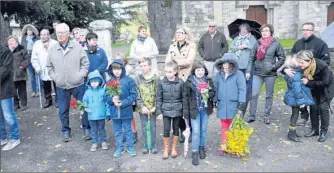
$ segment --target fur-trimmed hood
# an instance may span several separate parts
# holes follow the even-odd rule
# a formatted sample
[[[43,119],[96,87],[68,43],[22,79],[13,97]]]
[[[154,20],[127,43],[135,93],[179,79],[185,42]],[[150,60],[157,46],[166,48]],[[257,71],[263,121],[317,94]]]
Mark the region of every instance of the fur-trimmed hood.
[[[27,24],[23,27],[22,31],[22,35],[24,36],[27,35],[27,30],[30,29],[32,30],[35,36],[38,36],[39,33],[36,27],[35,27],[31,24]]]

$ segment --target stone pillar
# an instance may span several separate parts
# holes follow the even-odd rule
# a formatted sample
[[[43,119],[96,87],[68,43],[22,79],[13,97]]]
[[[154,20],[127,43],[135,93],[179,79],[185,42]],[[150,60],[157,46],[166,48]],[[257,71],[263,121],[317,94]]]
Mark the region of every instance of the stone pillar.
[[[112,55],[112,31],[111,33],[112,28],[112,24],[110,21],[104,20],[98,20],[94,21],[89,24],[89,29],[90,29],[98,35],[98,45],[105,50],[106,54],[108,58],[108,65],[110,64],[113,58]]]

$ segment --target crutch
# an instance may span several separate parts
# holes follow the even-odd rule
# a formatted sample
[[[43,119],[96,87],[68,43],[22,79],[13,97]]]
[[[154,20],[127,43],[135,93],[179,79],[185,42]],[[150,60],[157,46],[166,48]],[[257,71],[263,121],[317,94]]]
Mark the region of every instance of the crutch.
[[[39,74],[35,74],[37,75],[37,81],[40,94],[39,94],[40,108],[42,109],[43,108],[42,101],[42,93],[41,89],[40,76]]]

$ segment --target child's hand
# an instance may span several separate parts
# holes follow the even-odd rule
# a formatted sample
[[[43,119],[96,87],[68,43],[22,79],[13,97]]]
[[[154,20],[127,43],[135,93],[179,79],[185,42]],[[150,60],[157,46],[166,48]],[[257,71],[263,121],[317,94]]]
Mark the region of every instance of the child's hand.
[[[247,81],[248,81],[250,77],[250,73],[246,73],[245,77]]]
[[[119,96],[113,96],[112,101],[115,103],[119,102]]]
[[[122,106],[122,102],[117,102],[116,101],[115,106],[120,107]]]
[[[208,92],[208,89],[202,89],[201,92],[201,94],[204,94]]]
[[[85,109],[85,110],[87,113],[92,112],[90,109],[86,108]]]
[[[149,114],[149,112],[148,108],[144,106],[143,108],[142,106],[142,110],[143,114]]]
[[[304,108],[305,106],[305,104],[301,105],[300,104],[300,108]]]
[[[154,113],[156,111],[156,107],[154,107],[149,111],[152,113]]]
[[[308,82],[308,79],[307,78],[303,78],[302,81],[305,86]]]
[[[217,108],[213,108],[213,112],[216,113],[217,112]]]

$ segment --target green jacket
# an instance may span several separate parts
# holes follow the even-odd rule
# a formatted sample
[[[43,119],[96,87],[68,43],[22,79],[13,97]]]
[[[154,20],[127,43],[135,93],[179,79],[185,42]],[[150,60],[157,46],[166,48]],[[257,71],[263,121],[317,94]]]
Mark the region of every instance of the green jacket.
[[[154,106],[155,108],[155,103],[157,84],[159,79],[157,75],[153,73],[149,79],[145,79],[143,74],[136,75],[135,80],[137,87],[137,92],[138,96],[136,101],[137,103],[137,110],[135,110],[139,113],[142,113],[142,109],[141,108],[145,106],[146,107],[151,110]]]

